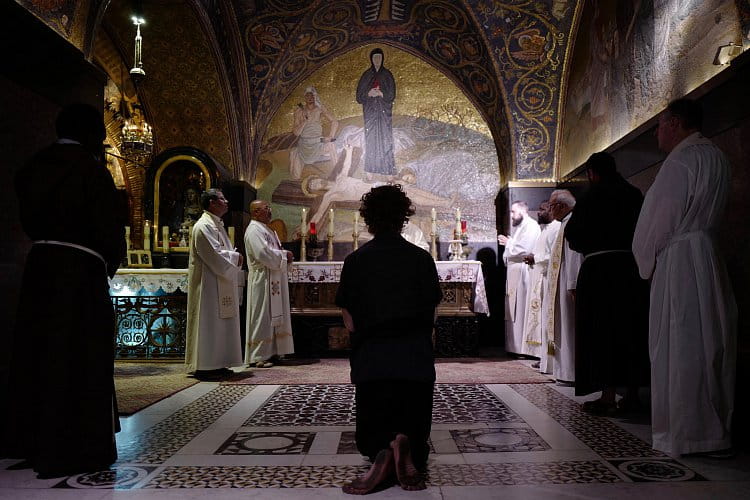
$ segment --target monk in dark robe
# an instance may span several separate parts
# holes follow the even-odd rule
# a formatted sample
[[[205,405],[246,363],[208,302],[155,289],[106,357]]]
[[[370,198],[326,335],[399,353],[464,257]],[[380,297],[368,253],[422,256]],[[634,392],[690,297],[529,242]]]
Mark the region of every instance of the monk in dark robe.
[[[614,158],[606,153],[595,153],[585,162],[591,189],[579,200],[565,229],[565,235],[572,249],[584,255],[577,282],[576,307],[576,395],[585,395],[602,390],[601,399],[584,403],[583,410],[593,414],[606,415],[639,409],[638,387],[649,385],[650,371],[648,352],[648,326],[649,284],[640,278],[631,248],[635,228],[643,201],[643,195],[617,172]],[[616,388],[626,388],[626,394],[617,407],[615,399]]]
[[[392,73],[387,69],[383,67],[383,51],[377,47],[370,54],[371,67],[363,73],[359,80],[356,96],[357,102],[362,104],[365,130],[365,156],[364,169],[369,181],[373,174],[378,174],[386,176],[394,176],[396,172],[394,157],[394,148],[392,128],[392,109],[396,94],[396,87]]]
[[[361,214],[374,238],[347,257],[343,266],[336,302],[342,309],[345,325],[351,333],[351,381],[355,384],[356,426],[355,440],[359,451],[374,463],[367,474],[344,486],[345,493],[367,494],[395,475],[404,490],[424,489],[425,483],[421,473],[426,467],[429,450],[428,441],[431,427],[435,370],[431,336],[435,318],[435,310],[442,297],[435,263],[428,252],[406,241],[399,233],[414,211],[411,201],[398,185],[384,185],[372,189],[362,197]]]
[[[18,467],[33,467],[41,479],[107,469],[116,459],[115,433],[119,428],[113,380],[114,360],[115,316],[109,294],[108,278],[114,275],[126,251],[122,201],[102,158],[105,133],[102,114],[90,105],[76,104],[62,109],[56,123],[58,141],[36,155],[15,177],[22,227],[33,243],[26,261],[13,339],[9,383],[9,414],[4,453],[7,457],[25,459]]]

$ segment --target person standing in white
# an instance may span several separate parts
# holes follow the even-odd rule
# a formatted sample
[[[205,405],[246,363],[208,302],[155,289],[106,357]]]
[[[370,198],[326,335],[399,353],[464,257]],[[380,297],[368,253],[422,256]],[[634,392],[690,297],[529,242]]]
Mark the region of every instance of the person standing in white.
[[[632,249],[642,278],[651,280],[649,331],[649,347],[651,364],[652,434],[653,447],[670,455],[697,453],[720,455],[731,447],[731,422],[733,414],[735,388],[737,308],[725,268],[716,243],[715,233],[723,217],[730,187],[730,165],[724,154],[711,142],[700,134],[702,111],[698,103],[684,98],[671,103],[661,115],[656,133],[660,149],[669,153],[647,194],[636,226]]]
[[[288,280],[288,268],[293,260],[293,253],[283,249],[276,233],[267,226],[272,217],[271,209],[267,201],[255,200],[249,205],[252,219],[245,232],[244,240],[249,271],[247,294],[247,338],[245,354],[245,365],[267,368],[273,366],[271,359],[275,356],[290,354],[294,352],[291,322]]]
[[[507,353],[519,354],[523,352],[524,329],[527,297],[529,282],[528,266],[524,262],[524,258],[531,253],[540,233],[540,228],[536,221],[528,215],[528,206],[525,201],[516,201],[511,204],[511,214],[512,236],[498,235],[498,243],[505,248],[503,254],[503,260],[507,268],[506,281],[505,347]]]
[[[560,227],[560,222],[553,219],[549,211],[549,205],[546,201],[540,204],[537,217],[541,232],[533,248],[532,253],[524,258],[524,262],[529,268],[529,288],[526,307],[526,316],[524,328],[524,335],[523,354],[541,358],[548,347],[543,347],[543,329],[546,322],[546,317],[548,297],[548,270],[550,255]]]
[[[549,287],[549,298],[547,314],[547,322],[544,332],[547,343],[547,352],[542,359],[542,365],[552,372],[558,383],[564,385],[572,385],[575,380],[575,294],[578,274],[582,261],[581,254],[572,250],[564,237],[565,227],[570,219],[576,200],[569,190],[554,190],[549,201],[549,210],[554,219],[561,222],[558,233],[551,251],[548,271]]]
[[[238,279],[243,261],[242,255],[232,246],[221,219],[228,211],[228,203],[220,189],[209,189],[201,195],[201,205],[205,211],[192,228],[189,256],[186,340],[185,362],[188,373],[194,373],[197,378],[209,378],[229,374],[228,367],[242,365],[239,313],[239,302]]]

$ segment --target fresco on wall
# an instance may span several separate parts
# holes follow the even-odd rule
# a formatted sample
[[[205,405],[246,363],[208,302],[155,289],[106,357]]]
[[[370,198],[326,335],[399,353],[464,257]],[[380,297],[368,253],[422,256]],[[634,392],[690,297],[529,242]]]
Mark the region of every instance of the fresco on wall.
[[[80,44],[82,39],[82,33],[77,33],[82,29],[77,29],[74,25],[74,20],[76,17],[76,9],[82,7],[87,8],[90,1],[62,0],[20,0],[19,3],[33,13],[46,24],[80,48]]]
[[[586,0],[571,62],[564,116],[560,161],[560,174],[565,175],[581,165],[591,153],[604,149],[661,111],[669,101],[688,93],[725,68],[713,64],[717,48],[730,42],[740,43],[740,28],[735,0],[615,0],[608,2]]]
[[[388,46],[367,45],[353,50],[332,61],[302,83],[282,105],[269,126],[255,181],[260,199],[271,200],[274,216],[283,220],[289,240],[299,237],[302,207],[308,208],[308,220],[316,223],[323,238],[328,231],[329,209],[333,209],[335,241],[351,241],[354,218],[361,196],[374,186],[388,182],[397,182],[403,185],[418,210],[412,220],[429,239],[432,207],[437,213],[439,239],[444,242],[451,239],[455,225],[455,209],[460,207],[462,219],[467,220],[470,241],[496,243],[494,200],[500,183],[497,152],[488,127],[473,105],[448,78],[415,56]],[[360,221],[361,240],[370,237]],[[382,49],[381,57],[369,57],[374,49]]]

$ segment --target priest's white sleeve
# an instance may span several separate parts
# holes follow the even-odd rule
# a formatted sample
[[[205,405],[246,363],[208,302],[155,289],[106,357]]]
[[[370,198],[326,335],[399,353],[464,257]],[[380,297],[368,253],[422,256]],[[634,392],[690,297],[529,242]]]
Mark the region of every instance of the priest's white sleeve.
[[[657,257],[667,245],[684,216],[688,203],[689,183],[687,166],[675,159],[666,158],[653,184],[647,193],[639,216],[634,235],[632,249],[639,271],[640,276],[644,279],[650,278],[654,271]]]

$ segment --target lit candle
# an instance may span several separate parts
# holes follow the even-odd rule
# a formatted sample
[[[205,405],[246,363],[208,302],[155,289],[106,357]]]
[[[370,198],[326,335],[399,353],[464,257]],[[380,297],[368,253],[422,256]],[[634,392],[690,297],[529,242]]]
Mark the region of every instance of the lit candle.
[[[301,210],[301,231],[303,235],[304,236],[307,232],[307,226],[306,228],[307,220],[307,208],[303,207]]]
[[[334,233],[334,212],[333,208],[330,208],[329,211],[329,232],[328,230],[329,235],[333,235]]]
[[[359,216],[359,212],[355,210],[354,214],[353,231],[354,233],[358,233]]]
[[[164,253],[168,253],[169,251],[169,228],[168,226],[164,226],[162,227],[163,249]]]
[[[147,219],[144,224],[144,236],[143,249],[146,250],[150,250],[151,222]]]
[[[461,232],[462,234],[467,232],[467,222],[466,220],[462,220],[461,223]]]
[[[436,209],[433,207],[431,210],[431,233],[433,234],[437,234],[437,229],[436,218],[437,214],[436,213]]]

